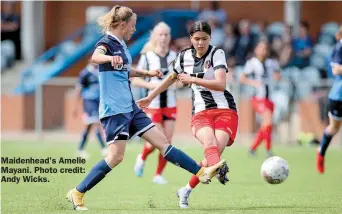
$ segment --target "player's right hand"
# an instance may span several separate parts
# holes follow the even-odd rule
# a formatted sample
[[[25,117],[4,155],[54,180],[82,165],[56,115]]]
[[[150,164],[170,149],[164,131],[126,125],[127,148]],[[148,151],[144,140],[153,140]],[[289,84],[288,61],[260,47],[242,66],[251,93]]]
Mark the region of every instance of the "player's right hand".
[[[123,60],[121,56],[112,56],[111,60],[111,64],[114,68],[116,65],[120,65],[123,64]]]
[[[136,100],[136,104],[137,104],[139,108],[147,108],[150,104],[152,101],[149,97],[146,97],[141,99],[137,101]]]

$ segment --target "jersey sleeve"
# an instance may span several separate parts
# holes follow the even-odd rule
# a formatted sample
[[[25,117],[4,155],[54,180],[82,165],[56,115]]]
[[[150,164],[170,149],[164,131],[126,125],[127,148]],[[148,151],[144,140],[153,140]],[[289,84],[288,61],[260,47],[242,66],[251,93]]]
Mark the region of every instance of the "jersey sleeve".
[[[252,64],[250,60],[248,60],[245,65],[243,69],[243,73],[246,75],[249,75],[253,73],[253,68]]]
[[[108,52],[110,50],[109,39],[107,37],[103,37],[101,40],[96,43],[95,48],[95,49],[100,46],[104,46]]]
[[[222,49],[218,49],[218,50],[214,52],[213,58],[212,61],[213,59],[212,65],[213,63],[213,67],[215,71],[218,69],[224,69],[226,72],[227,74],[228,70],[228,66],[227,66],[225,54],[223,50]]]
[[[338,45],[338,46],[334,48],[333,52],[331,57],[330,64],[332,67],[338,65],[342,65],[342,45]]]
[[[173,70],[175,72],[178,74],[182,73],[184,72],[182,63],[184,62],[181,62],[181,57],[184,56],[184,52],[180,52],[177,56],[175,60],[174,60],[172,64]]]
[[[141,55],[141,56],[137,65],[137,69],[149,70],[149,68],[146,54],[145,54]]]

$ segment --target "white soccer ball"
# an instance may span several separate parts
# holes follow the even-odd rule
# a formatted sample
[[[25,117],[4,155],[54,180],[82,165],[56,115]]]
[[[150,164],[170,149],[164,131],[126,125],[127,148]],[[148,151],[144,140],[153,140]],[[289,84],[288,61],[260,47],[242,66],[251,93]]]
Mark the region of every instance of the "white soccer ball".
[[[279,184],[285,181],[287,178],[289,174],[289,168],[288,164],[286,160],[282,158],[277,156],[274,156],[269,158],[264,161],[261,167],[261,174],[266,182],[270,183],[271,184]]]

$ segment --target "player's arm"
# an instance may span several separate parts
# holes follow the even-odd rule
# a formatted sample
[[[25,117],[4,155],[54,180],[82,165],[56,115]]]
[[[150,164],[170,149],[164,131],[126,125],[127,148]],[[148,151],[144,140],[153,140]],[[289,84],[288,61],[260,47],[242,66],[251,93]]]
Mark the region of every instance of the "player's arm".
[[[105,46],[101,45],[99,46],[97,46],[93,53],[92,58],[91,56],[91,61],[96,64],[103,64],[109,62],[111,62],[112,58],[111,56],[105,55],[107,51],[107,48]]]
[[[148,82],[143,79],[139,77],[136,77],[132,79],[132,85],[135,85],[133,86],[149,89],[151,90],[157,87],[159,85],[157,84]]]
[[[162,83],[155,88],[148,97],[152,100],[161,93],[168,89],[171,85],[175,83],[177,79],[177,75],[176,73],[172,73],[162,81]]]
[[[335,75],[342,75],[342,65],[340,65],[336,64],[332,66],[332,73]]]
[[[213,80],[207,80],[195,77],[192,77],[187,74],[182,74],[178,75],[178,79],[183,83],[188,84],[194,84],[207,88],[211,90],[220,91],[224,91],[226,87],[226,70],[222,68],[218,68],[220,69],[215,70],[214,76],[215,74],[215,79]]]
[[[112,56],[106,55],[107,49],[107,47],[103,45],[98,45],[100,46],[97,46],[91,58],[92,63],[98,64],[111,63],[111,64],[113,67],[115,66],[123,63],[123,60],[121,56]]]
[[[158,77],[162,77],[163,74],[162,73],[160,70],[149,70],[149,71],[141,69],[134,68],[132,67],[129,73],[129,77],[153,77],[157,76]]]
[[[250,61],[247,61],[245,65],[242,73],[239,80],[240,82],[240,83],[248,85],[255,87],[259,87],[263,85],[263,83],[259,81],[247,77],[253,73],[253,67]]]

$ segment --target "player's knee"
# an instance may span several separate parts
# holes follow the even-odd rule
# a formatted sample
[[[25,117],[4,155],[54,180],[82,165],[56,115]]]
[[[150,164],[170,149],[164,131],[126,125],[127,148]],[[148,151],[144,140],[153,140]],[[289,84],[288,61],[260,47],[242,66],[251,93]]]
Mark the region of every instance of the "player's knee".
[[[124,155],[122,154],[109,154],[107,158],[107,159],[109,163],[107,164],[109,164],[113,167],[119,164],[123,161],[124,157]]]
[[[217,146],[217,144],[215,136],[206,136],[208,137],[204,138],[203,142],[202,142],[205,147],[216,146]]]
[[[333,135],[337,133],[339,131],[340,125],[336,123],[337,124],[330,124],[327,128],[328,133]]]

